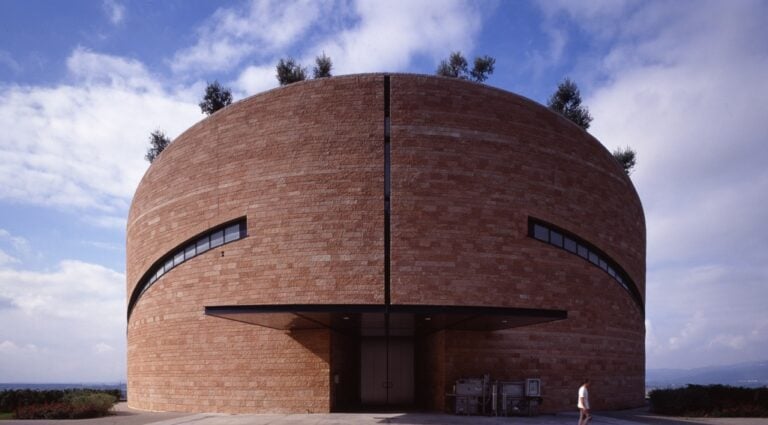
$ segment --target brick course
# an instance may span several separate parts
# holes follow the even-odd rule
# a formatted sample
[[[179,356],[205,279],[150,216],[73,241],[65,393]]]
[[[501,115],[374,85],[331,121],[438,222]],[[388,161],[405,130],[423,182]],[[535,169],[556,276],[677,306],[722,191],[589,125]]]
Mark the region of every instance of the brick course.
[[[434,304],[518,307],[568,310],[569,317],[565,321],[491,333],[445,331],[445,345],[433,363],[446,365],[437,368],[430,382],[445,386],[436,392],[447,393],[455,379],[489,374],[504,379],[542,378],[546,412],[573,408],[580,378],[592,377],[595,407],[618,408],[642,405],[644,397],[644,316],[625,290],[601,270],[581,258],[528,237],[528,216],[540,218],[570,231],[597,246],[627,270],[644,298],[645,264],[645,228],[642,206],[631,182],[609,152],[588,133],[545,108],[519,96],[479,84],[425,76],[392,79],[392,302],[396,304]]]
[[[336,400],[354,398],[354,387],[336,388],[331,376],[341,371],[348,378],[354,343],[327,330],[284,332],[203,315],[205,305],[290,304],[382,304],[384,300],[384,75],[372,74],[308,81],[269,91],[240,101],[187,129],[151,166],[137,189],[129,214],[127,234],[127,284],[128,296],[154,262],[193,236],[234,218],[247,216],[248,237],[207,252],[171,270],[142,295],[128,322],[128,394],[131,407],[152,410],[238,412],[326,412]],[[568,320],[497,332],[442,331],[416,342],[423,355],[416,362],[416,381],[429,389],[416,394],[423,406],[444,409],[444,394],[456,378],[490,373],[499,378],[541,377],[546,411],[572,409],[579,378],[592,377],[595,408],[614,408],[641,405],[644,391],[644,316],[626,292],[604,272],[578,257],[527,237],[527,217],[534,216],[571,231],[600,248],[624,268],[645,295],[645,230],[642,206],[629,178],[601,144],[581,129],[530,100],[491,87],[453,79],[396,74],[391,76],[391,178],[392,184],[391,303],[524,307],[568,310]]]

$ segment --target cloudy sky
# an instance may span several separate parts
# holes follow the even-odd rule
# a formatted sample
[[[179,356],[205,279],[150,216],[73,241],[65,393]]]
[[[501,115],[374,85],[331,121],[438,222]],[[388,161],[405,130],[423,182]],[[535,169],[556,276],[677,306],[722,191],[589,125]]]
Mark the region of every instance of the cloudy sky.
[[[280,57],[292,56],[307,65],[323,51],[334,60],[334,74],[385,71],[433,73],[440,59],[457,49],[470,57],[487,54],[497,58],[496,71],[487,83],[544,102],[565,75],[576,80],[595,119],[590,131],[610,149],[629,145],[638,152],[638,167],[632,176],[644,204],[648,226],[647,367],[694,367],[768,359],[768,114],[768,1],[621,1],[617,0],[516,2],[418,1],[239,1],[167,0],[160,2],[112,0],[69,1],[8,0],[0,16],[0,382],[88,382],[125,380],[125,221],[132,194],[149,164],[143,159],[150,131],[162,129],[173,138],[203,117],[197,105],[206,82],[218,79],[239,99],[276,86],[273,67]]]

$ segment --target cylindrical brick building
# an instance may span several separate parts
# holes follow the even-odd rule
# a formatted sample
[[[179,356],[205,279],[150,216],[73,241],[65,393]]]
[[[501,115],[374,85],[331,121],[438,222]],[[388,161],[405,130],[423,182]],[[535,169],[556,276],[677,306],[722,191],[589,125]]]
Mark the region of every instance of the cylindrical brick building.
[[[369,74],[320,79],[293,84],[244,99],[199,122],[176,139],[149,168],[133,198],[127,226],[128,404],[138,409],[197,412],[325,412],[387,405],[445,410],[455,379],[487,375],[502,380],[540,379],[544,412],[574,409],[580,379],[592,378],[592,408],[609,409],[642,405],[644,394],[645,223],[641,203],[631,181],[609,152],[588,133],[539,104],[503,90],[456,79],[400,74]]]

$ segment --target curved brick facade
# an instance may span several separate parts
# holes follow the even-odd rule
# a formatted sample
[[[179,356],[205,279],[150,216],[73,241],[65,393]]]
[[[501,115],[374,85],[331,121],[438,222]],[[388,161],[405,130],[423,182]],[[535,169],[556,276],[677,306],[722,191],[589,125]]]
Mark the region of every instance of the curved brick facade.
[[[579,236],[621,267],[644,299],[645,267],[645,230],[642,206],[630,180],[601,144],[581,129],[532,101],[498,89],[454,79],[396,74],[347,76],[299,83],[247,98],[203,120],[181,135],[150,167],[137,190],[130,210],[127,233],[127,286],[129,298],[137,298],[128,321],[128,402],[131,407],[153,410],[243,412],[323,412],[354,404],[360,390],[360,348],[350,338],[330,329],[284,331],[205,315],[205,306],[312,304],[486,306],[568,311],[565,320],[499,331],[442,330],[414,338],[414,404],[433,409],[444,409],[454,379],[488,374],[503,379],[541,378],[545,411],[574,409],[579,378],[591,377],[593,406],[600,409],[640,406],[644,395],[644,301],[637,302],[606,271],[565,250],[529,236],[529,218],[538,219]],[[199,255],[175,267],[140,295],[134,290],[165,255],[208,230],[245,216],[248,236]],[[385,215],[385,185],[391,189],[391,214]],[[390,162],[385,168],[385,134],[389,126]]]

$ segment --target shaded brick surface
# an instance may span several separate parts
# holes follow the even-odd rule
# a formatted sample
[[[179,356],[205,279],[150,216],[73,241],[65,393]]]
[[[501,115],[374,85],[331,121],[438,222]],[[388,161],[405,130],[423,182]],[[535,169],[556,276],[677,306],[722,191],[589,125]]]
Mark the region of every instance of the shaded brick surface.
[[[392,78],[392,303],[397,304],[434,304],[519,307],[568,310],[566,321],[500,332],[445,332],[444,353],[435,354],[433,384],[445,383],[444,394],[456,379],[487,374],[499,379],[541,378],[546,400],[543,410],[552,411],[574,408],[580,378],[592,377],[596,408],[617,408],[642,405],[644,397],[644,322],[642,312],[618,283],[603,271],[576,256],[528,237],[528,216],[537,217],[577,234],[601,249],[626,269],[644,296],[645,270],[645,229],[643,210],[633,185],[610,153],[596,140],[572,123],[525,98],[486,86],[463,81],[421,76],[397,77]]]
[[[142,295],[128,323],[128,405],[150,410],[241,412],[324,412],[341,400],[352,404],[357,388],[334,385],[333,375],[340,374],[343,383],[355,379],[355,342],[324,330],[288,333],[203,315],[205,305],[325,303],[380,304],[384,302],[384,240],[383,75],[361,75],[302,82],[244,99],[189,128],[151,165],[138,188],[129,213],[127,236],[127,295],[156,260],[195,235],[234,218],[247,216],[248,237],[205,253],[171,270]],[[517,307],[568,310],[568,320],[498,332],[443,331],[417,340],[417,399],[428,407],[442,410],[454,379],[488,374],[507,379],[541,378],[546,412],[574,408],[579,378],[593,378],[593,403],[597,409],[636,406],[644,401],[644,316],[626,291],[604,272],[578,257],[527,237],[527,218],[532,215],[575,233],[605,252],[628,272],[645,297],[645,227],[642,206],[630,180],[602,145],[583,130],[528,99],[487,86],[452,79],[396,74],[391,76],[392,215],[391,222],[391,299],[393,304],[427,304]]]
[[[127,263],[128,295],[153,262],[192,236],[233,218],[247,216],[248,237],[220,247],[180,265],[158,280],[139,300],[128,324],[128,390],[130,407],[157,410],[244,412],[308,412],[329,411],[329,331],[299,336],[203,315],[204,305],[306,303],[383,303],[383,145],[383,76],[360,76],[297,84],[245,99],[205,119],[178,137],[149,168],[134,197],[128,220]]]

